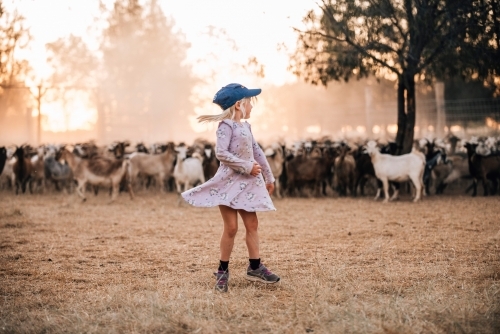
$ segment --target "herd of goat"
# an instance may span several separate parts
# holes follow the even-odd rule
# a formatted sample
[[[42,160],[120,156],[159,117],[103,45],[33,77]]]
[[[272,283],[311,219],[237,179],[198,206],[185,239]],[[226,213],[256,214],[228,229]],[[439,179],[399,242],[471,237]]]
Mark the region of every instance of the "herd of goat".
[[[349,143],[345,141],[334,141],[327,138],[295,142],[291,147],[277,142],[263,149],[276,180],[275,197],[292,196],[364,196],[367,183],[376,193],[375,200],[384,195],[384,201],[397,199],[402,184],[410,184],[414,186],[402,188],[412,193],[415,202],[428,193],[442,194],[447,186],[460,180],[468,180],[466,192],[472,189],[472,197],[477,195],[477,182],[481,181],[485,196],[499,193],[500,167],[500,137],[474,137],[466,141],[453,136],[438,140],[416,139],[412,152],[404,155],[395,155],[397,148],[394,142],[383,144],[373,141],[366,141],[362,143]],[[79,196],[85,201],[87,189],[97,194],[100,188],[109,190],[113,201],[121,191],[128,191],[132,200],[137,190],[154,189],[158,191],[184,191],[213,177],[219,167],[215,144],[202,140],[197,140],[191,145],[169,143],[147,146],[140,142],[133,147],[129,142],[116,142],[108,146],[98,146],[92,142],[69,145],[44,145],[36,148],[26,145],[15,147],[0,147],[0,189],[18,194],[28,189],[32,193],[43,193],[47,191],[58,191],[73,192],[75,188]]]

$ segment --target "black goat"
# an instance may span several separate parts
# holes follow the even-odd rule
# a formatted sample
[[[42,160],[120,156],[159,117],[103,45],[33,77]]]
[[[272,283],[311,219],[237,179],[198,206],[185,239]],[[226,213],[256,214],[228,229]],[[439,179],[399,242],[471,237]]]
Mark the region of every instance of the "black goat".
[[[14,154],[17,160],[14,164],[13,169],[15,175],[16,191],[17,196],[20,187],[24,194],[26,190],[26,184],[30,181],[32,168],[31,164],[31,160],[25,156],[25,147],[21,146],[16,148],[16,150]],[[31,192],[31,186],[30,188],[30,193]]]
[[[7,158],[7,151],[5,147],[0,147],[0,175],[2,174]]]

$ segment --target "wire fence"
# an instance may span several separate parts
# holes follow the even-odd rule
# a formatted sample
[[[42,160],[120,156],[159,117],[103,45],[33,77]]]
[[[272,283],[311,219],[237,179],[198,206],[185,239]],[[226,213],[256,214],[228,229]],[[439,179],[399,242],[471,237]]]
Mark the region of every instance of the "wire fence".
[[[447,100],[441,101],[441,109],[438,101],[434,99],[416,100],[416,110],[415,138],[439,138],[450,134],[467,139],[473,136],[500,136],[500,99],[485,99]],[[321,115],[317,117],[312,116],[309,123],[319,125],[315,128],[305,126],[304,136],[308,133],[335,134],[350,137],[386,137],[393,138],[397,131],[397,102],[383,103],[371,105],[364,104],[360,100],[358,105],[337,106],[335,112],[330,115]]]
[[[309,109],[308,101],[296,101],[296,109],[286,110],[290,118],[280,120],[280,124],[268,124],[270,138],[277,134],[291,138],[301,138],[325,135],[337,137],[380,138],[394,139],[397,129],[397,101],[380,102],[372,97],[371,92],[355,101],[349,101],[341,105],[331,106],[331,112],[317,111]],[[415,138],[441,138],[452,133],[458,137],[468,139],[472,136],[500,136],[500,98],[484,99],[441,100],[431,99],[416,99],[416,109]],[[96,106],[98,118],[94,129],[88,130],[88,135],[104,143],[114,139],[135,136],[147,139],[151,133],[159,133],[164,137],[175,132],[177,126],[175,122],[166,125],[158,121],[151,115],[116,113],[112,115],[107,108]],[[15,131],[28,133],[23,140],[33,141],[38,143],[51,141],[54,135],[42,129],[43,97],[48,90],[63,89],[80,90],[95,94],[92,89],[81,87],[64,87],[21,86],[17,87],[3,87],[3,89],[25,90],[31,93],[32,108],[26,108],[27,131]],[[71,138],[74,131],[68,131],[59,137]],[[33,108],[36,112],[37,117],[31,117]],[[305,118],[303,109],[309,110]],[[75,133],[76,138],[82,133]]]

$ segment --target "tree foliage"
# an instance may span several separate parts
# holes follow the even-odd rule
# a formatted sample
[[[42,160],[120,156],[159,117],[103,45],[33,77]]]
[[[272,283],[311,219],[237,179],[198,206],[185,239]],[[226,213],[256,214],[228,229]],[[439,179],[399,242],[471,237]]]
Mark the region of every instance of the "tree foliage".
[[[16,52],[20,49],[26,47],[31,39],[28,28],[24,24],[24,18],[16,12],[9,12],[5,10],[1,0],[0,1],[0,131],[4,134],[18,130],[26,125],[26,121],[23,116],[26,112],[29,97],[29,93],[26,89],[18,87],[24,86],[24,82],[30,73],[31,68],[26,60],[20,59],[16,56]],[[9,125],[7,128],[5,118],[10,114]]]
[[[463,4],[462,9],[459,14],[459,21],[463,29],[460,29],[460,34],[456,41],[456,47],[447,49],[438,55],[430,67],[434,76],[439,79],[447,79],[454,80],[458,77],[466,81],[483,81],[487,89],[497,89],[497,94],[499,93],[500,83],[498,79],[500,75],[500,41],[500,1],[496,0],[472,0]]]
[[[24,18],[16,12],[11,13],[6,11],[1,0],[0,1],[0,84],[7,85],[22,81],[28,74],[30,69],[27,61],[23,60],[17,59],[15,55],[18,50],[27,46],[31,38],[29,31],[24,24]]]
[[[476,13],[484,2],[491,4],[497,1],[433,0],[323,0],[318,7],[319,11],[311,10],[305,18],[306,30],[299,32],[297,52],[292,56],[292,68],[297,75],[312,83],[325,85],[332,80],[347,81],[351,78],[362,78],[370,75],[396,79],[398,84],[397,96],[398,106],[398,132],[396,140],[401,153],[410,152],[413,141],[416,107],[415,96],[415,80],[419,78],[429,80],[436,77],[443,77],[456,74],[481,76],[485,77],[491,72],[488,68],[491,59],[482,61],[477,60],[477,52],[488,45],[490,37],[482,34],[480,28],[468,26],[473,18],[479,22],[485,22],[487,15]],[[497,22],[496,18],[488,17],[490,21]]]

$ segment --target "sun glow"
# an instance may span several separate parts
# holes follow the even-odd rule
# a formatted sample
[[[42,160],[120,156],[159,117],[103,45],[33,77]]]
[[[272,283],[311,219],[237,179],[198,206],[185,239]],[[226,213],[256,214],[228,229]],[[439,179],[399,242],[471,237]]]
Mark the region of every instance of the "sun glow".
[[[97,110],[90,108],[83,101],[73,100],[63,106],[61,103],[56,102],[44,104],[44,108],[42,110],[42,127],[44,131],[59,132],[63,132],[79,130],[93,130],[97,122]]]
[[[217,113],[211,102],[214,90],[230,82],[241,82],[248,86],[261,87],[267,85],[281,85],[295,80],[294,76],[288,72],[288,53],[295,47],[296,37],[292,27],[301,27],[302,19],[307,11],[315,6],[315,2],[311,0],[295,2],[285,0],[269,1],[259,0],[253,1],[251,7],[244,1],[224,0],[210,1],[188,0],[182,1],[158,0],[166,15],[174,20],[176,30],[182,33],[189,45],[186,63],[192,66],[195,76],[201,79],[201,83],[194,87],[191,93],[196,108],[185,114],[193,131],[199,133],[213,130],[210,124],[199,124],[196,119],[197,115]],[[17,9],[26,19],[27,25],[31,28],[32,41],[28,49],[22,51],[18,54],[29,61],[34,70],[36,84],[46,81],[51,74],[51,70],[46,62],[47,56],[45,45],[57,39],[72,34],[82,37],[93,51],[99,47],[99,30],[103,28],[103,20],[99,16],[99,1],[61,0],[20,0],[5,3],[9,10]],[[42,106],[43,121],[42,125],[43,131],[71,131],[79,129],[93,130],[97,121],[97,113],[94,107],[88,107],[88,101],[78,98],[67,103],[57,102],[44,102]],[[251,67],[244,67],[251,58],[255,58],[264,71],[264,77],[259,77]],[[258,116],[259,112],[265,112],[266,107],[264,102],[254,115]],[[103,0],[104,6],[113,6],[114,0]],[[266,124],[255,124],[255,129],[265,128]]]
[[[397,124],[391,124],[387,126],[387,132],[391,134],[396,134],[397,132],[398,127]]]

